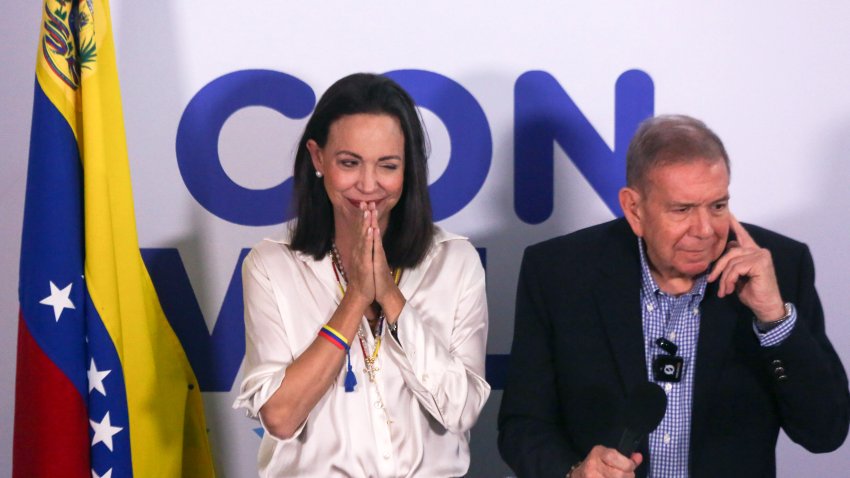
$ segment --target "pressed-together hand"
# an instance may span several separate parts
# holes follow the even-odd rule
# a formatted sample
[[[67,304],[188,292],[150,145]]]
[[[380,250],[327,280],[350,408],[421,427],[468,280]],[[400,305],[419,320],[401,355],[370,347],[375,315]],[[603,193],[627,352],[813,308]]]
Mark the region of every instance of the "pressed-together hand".
[[[629,459],[621,454],[615,449],[598,445],[592,448],[590,452],[578,468],[577,468],[570,474],[570,478],[634,478],[636,469],[643,461],[641,453],[633,453]]]
[[[761,248],[735,218],[730,214],[731,228],[737,239],[729,241],[726,252],[717,260],[708,278],[709,283],[718,280],[718,297],[724,297],[735,292],[743,304],[752,310],[760,322],[774,322],[785,315],[784,304],[780,294],[771,254],[767,249]]]
[[[370,227],[373,232],[373,263],[374,279],[375,299],[382,307],[388,319],[393,323],[400,312],[405,300],[394,280],[393,274],[388,263],[383,246],[382,235],[379,224],[378,212],[374,203],[369,203],[367,211],[370,215]]]
[[[356,297],[370,305],[375,299],[375,287],[373,257],[374,233],[372,226],[371,214],[367,207],[366,203],[361,203],[360,208],[362,213],[356,225],[356,239],[351,258],[346,295]]]

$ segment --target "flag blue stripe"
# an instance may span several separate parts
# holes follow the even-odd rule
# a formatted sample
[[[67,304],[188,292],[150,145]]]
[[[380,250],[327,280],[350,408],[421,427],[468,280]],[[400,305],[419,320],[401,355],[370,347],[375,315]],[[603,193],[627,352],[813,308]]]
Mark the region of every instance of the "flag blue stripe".
[[[103,443],[94,444],[91,450],[91,462],[93,470],[101,477],[111,468],[113,477],[129,477],[133,476],[130,442],[130,427],[125,383],[121,365],[113,342],[88,294],[86,299],[86,312],[88,328],[88,341],[90,356],[89,363],[92,358],[98,371],[109,370],[109,374],[101,381],[106,392],[105,396],[95,389],[89,392],[88,406],[90,419],[100,423],[109,411],[111,426],[123,428],[121,431],[112,436],[112,451]]]
[[[23,315],[33,337],[47,356],[65,374],[87,403],[90,420],[101,423],[108,411],[111,426],[123,428],[111,437],[112,450],[102,441],[91,448],[91,468],[101,476],[112,470],[112,476],[132,476],[129,423],[124,377],[116,349],[86,289],[83,276],[85,255],[84,247],[83,174],[77,143],[70,126],[36,81],[23,231],[19,293]],[[70,299],[75,309],[64,308],[57,322],[52,306],[39,303],[51,294],[51,281],[59,290],[71,285]],[[89,391],[87,372],[93,358],[99,371],[110,370],[103,382],[106,396],[95,390]],[[89,439],[94,439],[94,430],[89,428]]]
[[[24,318],[34,339],[45,353],[64,373],[84,398],[87,392],[84,308],[85,286],[82,275],[84,256],[82,200],[82,171],[76,140],[70,126],[36,81],[35,88],[21,255],[19,297]],[[76,309],[64,309],[57,323],[53,307],[39,302],[51,294],[51,280],[59,290],[71,285],[70,299]]]

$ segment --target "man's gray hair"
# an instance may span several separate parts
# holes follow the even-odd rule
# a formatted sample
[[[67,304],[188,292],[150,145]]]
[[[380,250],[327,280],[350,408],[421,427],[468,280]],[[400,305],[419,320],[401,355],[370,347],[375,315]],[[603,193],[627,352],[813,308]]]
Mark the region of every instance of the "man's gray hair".
[[[720,138],[701,121],[685,115],[661,115],[642,121],[629,145],[626,156],[626,182],[629,187],[640,189],[645,185],[646,177],[650,170],[660,166],[676,163],[688,163],[697,160],[722,160],[726,166],[727,172],[731,173],[728,155]]]

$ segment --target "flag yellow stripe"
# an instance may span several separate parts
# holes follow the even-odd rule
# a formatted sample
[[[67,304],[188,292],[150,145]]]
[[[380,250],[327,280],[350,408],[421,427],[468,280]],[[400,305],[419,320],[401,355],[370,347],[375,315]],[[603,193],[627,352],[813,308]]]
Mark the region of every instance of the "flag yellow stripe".
[[[214,475],[199,387],[182,347],[166,319],[140,255],[137,238],[129,166],[108,1],[94,0],[92,16],[96,57],[80,69],[79,88],[75,89],[52,69],[58,63],[45,57],[43,46],[44,36],[40,39],[36,77],[45,93],[64,116],[74,131],[83,164],[85,213],[86,281],[91,298],[115,345],[123,370],[128,402],[130,441],[134,477],[168,476],[209,477]],[[80,2],[80,8],[87,10],[86,2]],[[45,10],[44,21],[50,20]]]

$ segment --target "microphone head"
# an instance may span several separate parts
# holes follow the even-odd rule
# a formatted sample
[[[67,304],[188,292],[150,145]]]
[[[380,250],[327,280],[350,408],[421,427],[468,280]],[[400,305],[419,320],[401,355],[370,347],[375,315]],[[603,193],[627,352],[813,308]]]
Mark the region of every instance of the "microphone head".
[[[644,382],[635,387],[627,400],[625,411],[625,428],[641,436],[647,435],[656,429],[660,423],[666,411],[667,399],[666,393],[658,384],[651,382]]]

